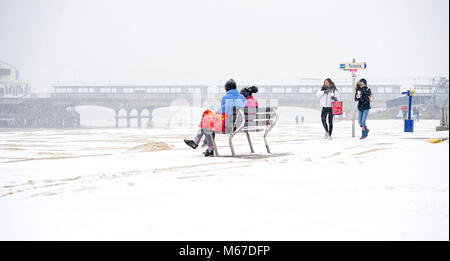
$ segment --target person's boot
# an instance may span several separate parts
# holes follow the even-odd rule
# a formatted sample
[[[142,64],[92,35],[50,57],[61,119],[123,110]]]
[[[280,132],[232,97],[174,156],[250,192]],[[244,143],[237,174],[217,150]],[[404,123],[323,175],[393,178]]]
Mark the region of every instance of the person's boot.
[[[363,129],[362,132],[362,137],[361,135],[360,139],[365,139],[367,137],[366,130],[367,129]]]
[[[198,146],[199,145],[192,140],[190,140],[184,139],[184,142],[190,147],[194,149],[196,149]]]
[[[327,140],[328,138],[328,140],[332,140],[332,133],[329,129],[328,134]]]
[[[212,149],[208,149],[204,152],[204,156],[206,157],[210,157],[214,156],[214,150]]]
[[[369,132],[369,130],[366,126],[366,130],[365,137],[367,137]]]

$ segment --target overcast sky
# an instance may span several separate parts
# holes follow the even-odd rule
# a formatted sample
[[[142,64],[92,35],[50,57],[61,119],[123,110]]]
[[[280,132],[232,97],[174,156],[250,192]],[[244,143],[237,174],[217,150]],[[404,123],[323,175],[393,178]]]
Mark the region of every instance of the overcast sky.
[[[368,69],[360,75],[367,77],[424,77],[449,74],[449,0],[342,0],[300,1],[226,0],[222,1],[206,0],[155,1],[43,0],[0,0],[0,61],[7,62],[19,68],[21,79],[30,81],[40,88],[46,84],[58,82],[135,84],[220,83],[233,76],[238,82],[293,82],[304,77],[347,77],[348,73],[339,71],[339,62],[350,62],[352,57],[368,63]]]

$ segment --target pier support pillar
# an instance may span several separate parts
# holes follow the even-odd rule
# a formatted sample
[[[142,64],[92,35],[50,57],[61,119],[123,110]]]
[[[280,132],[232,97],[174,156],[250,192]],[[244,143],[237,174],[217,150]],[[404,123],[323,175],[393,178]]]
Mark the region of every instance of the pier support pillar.
[[[142,109],[137,109],[137,120],[138,128],[141,128],[141,115]]]
[[[130,117],[131,109],[127,109],[126,114],[127,114],[126,116],[127,124],[127,128],[130,128],[131,124],[130,122],[131,118]]]
[[[119,109],[115,109],[115,128],[119,128]]]

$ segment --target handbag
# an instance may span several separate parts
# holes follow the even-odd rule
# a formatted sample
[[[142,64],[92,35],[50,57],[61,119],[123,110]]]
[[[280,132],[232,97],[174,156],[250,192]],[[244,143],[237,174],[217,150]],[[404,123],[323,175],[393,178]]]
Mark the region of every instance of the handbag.
[[[203,114],[201,119],[200,128],[208,129],[214,131],[218,132],[222,132],[224,129],[225,115],[217,112],[213,112],[209,110],[206,110]]]
[[[342,115],[343,113],[343,105],[342,101],[336,101],[332,102],[332,114],[335,115]]]

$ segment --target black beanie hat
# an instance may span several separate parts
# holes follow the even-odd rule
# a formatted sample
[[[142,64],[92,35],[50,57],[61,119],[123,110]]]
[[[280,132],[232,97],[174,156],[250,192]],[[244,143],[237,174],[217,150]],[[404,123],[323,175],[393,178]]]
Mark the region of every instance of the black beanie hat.
[[[258,92],[258,88],[256,86],[252,86],[248,88],[251,93],[257,93]]]
[[[252,95],[252,93],[257,93],[258,89],[256,86],[250,86],[252,87],[245,88],[241,90],[240,94],[241,94],[246,98],[251,97]]]
[[[228,91],[232,89],[236,89],[237,88],[236,83],[233,79],[229,79],[226,83],[225,86],[225,90]]]
[[[366,86],[367,86],[367,82],[366,79],[363,78],[358,81],[362,83]]]

